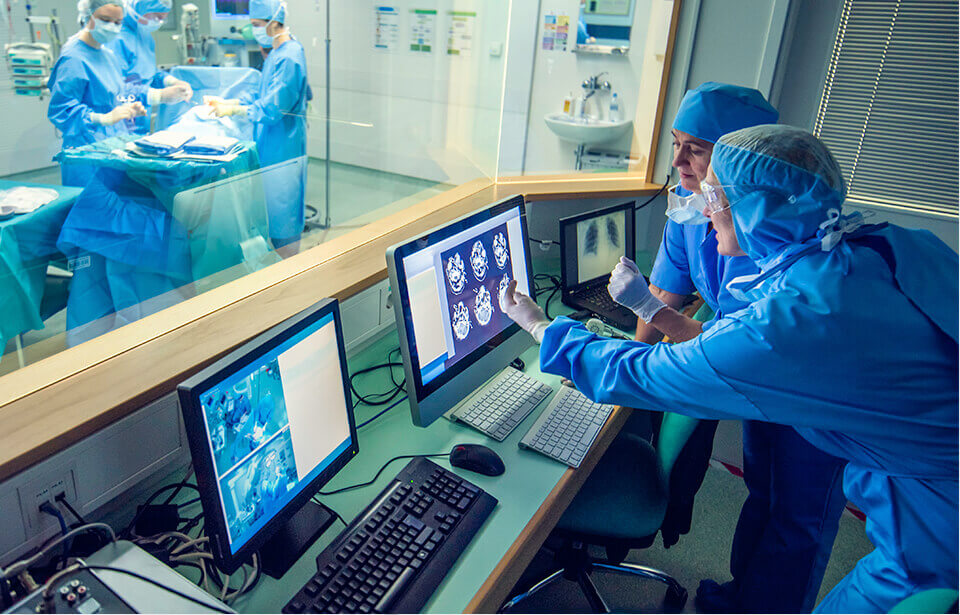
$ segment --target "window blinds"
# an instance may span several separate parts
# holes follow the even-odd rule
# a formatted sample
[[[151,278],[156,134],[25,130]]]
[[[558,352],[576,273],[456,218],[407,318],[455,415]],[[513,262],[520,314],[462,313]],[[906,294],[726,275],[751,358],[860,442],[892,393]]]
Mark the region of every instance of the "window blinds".
[[[813,132],[827,144],[844,170],[849,199],[865,204],[885,205],[917,211],[958,215],[958,2],[954,0],[845,0]]]

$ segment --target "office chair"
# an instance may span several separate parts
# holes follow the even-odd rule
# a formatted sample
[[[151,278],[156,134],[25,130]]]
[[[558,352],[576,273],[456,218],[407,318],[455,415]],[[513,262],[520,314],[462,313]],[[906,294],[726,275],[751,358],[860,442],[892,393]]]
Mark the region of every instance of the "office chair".
[[[651,568],[623,562],[631,548],[648,548],[653,542],[664,520],[669,500],[671,471],[684,445],[697,426],[699,420],[673,413],[664,413],[655,448],[637,433],[638,429],[625,427],[609,447],[558,523],[554,533],[564,540],[554,559],[560,568],[522,593],[505,603],[499,611],[506,612],[560,578],[577,581],[594,612],[606,613],[611,612],[590,577],[590,572],[598,570],[629,574],[658,581],[667,585],[664,605],[668,610],[679,612],[687,600],[687,591],[674,579],[665,573]],[[606,548],[606,562],[596,561],[589,555],[588,544]],[[634,410],[627,424],[649,419],[647,411]]]
[[[913,595],[901,601],[888,612],[892,614],[925,613],[937,614],[944,613],[958,613],[958,599],[960,595],[956,589],[928,589]]]

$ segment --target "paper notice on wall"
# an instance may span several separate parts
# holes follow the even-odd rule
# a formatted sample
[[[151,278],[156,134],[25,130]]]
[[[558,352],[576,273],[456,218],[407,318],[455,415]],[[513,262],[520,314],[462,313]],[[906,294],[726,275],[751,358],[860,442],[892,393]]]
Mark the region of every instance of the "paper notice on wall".
[[[468,56],[472,53],[476,13],[463,11],[449,11],[450,23],[448,32],[447,49],[447,54],[451,55]]]
[[[599,15],[610,15],[625,16],[629,15],[631,6],[631,0],[589,0],[585,7],[585,12],[590,14]]]
[[[570,16],[566,14],[558,13],[551,11],[544,15],[544,19],[542,39],[542,49],[548,51],[566,51],[568,47],[568,37],[570,25]]]
[[[385,6],[374,6],[374,47],[379,50],[391,52],[397,51],[400,39],[400,17],[399,13],[395,7]]]
[[[410,50],[414,52],[421,52],[430,53],[434,49],[437,15],[437,11],[432,9],[411,9],[410,14],[411,19],[410,26]]]

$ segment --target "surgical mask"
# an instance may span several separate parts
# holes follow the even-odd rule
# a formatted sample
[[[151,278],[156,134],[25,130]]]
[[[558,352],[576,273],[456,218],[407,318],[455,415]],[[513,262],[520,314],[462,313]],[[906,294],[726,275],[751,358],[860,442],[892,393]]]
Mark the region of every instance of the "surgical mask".
[[[149,19],[146,24],[139,24],[139,27],[143,30],[148,33],[152,33],[158,30],[163,24],[163,20],[155,19]]]
[[[114,40],[119,34],[121,30],[121,24],[110,22],[94,18],[94,27],[91,34],[96,41],[102,45],[107,45]]]
[[[258,27],[254,26],[252,29],[253,36],[260,46],[266,48],[272,48],[273,44],[273,37],[269,36],[266,31],[266,27]]]
[[[666,214],[670,220],[680,224],[695,225],[707,224],[711,220],[703,215],[702,211],[705,206],[704,198],[699,194],[692,194],[688,196],[681,196],[676,193],[679,184],[670,188],[667,194],[667,198],[668,204]]]

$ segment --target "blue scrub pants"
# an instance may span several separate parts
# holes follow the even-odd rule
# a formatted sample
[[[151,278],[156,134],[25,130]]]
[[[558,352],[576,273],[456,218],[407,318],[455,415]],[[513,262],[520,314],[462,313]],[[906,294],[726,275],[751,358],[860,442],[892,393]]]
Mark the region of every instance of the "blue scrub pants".
[[[743,421],[744,478],[749,494],[742,508],[733,542],[731,558],[732,588],[741,608],[747,613],[805,613],[813,609],[846,501],[842,488],[842,477],[846,461],[825,453],[805,440],[792,427],[757,421]]]

